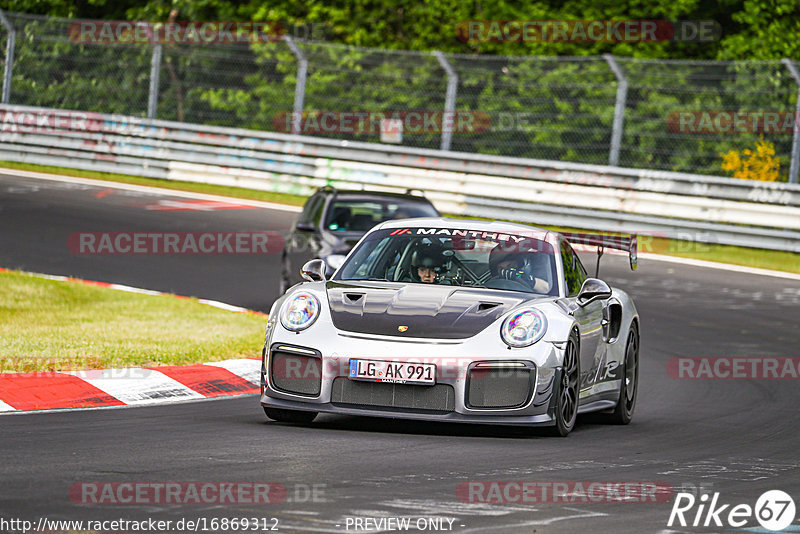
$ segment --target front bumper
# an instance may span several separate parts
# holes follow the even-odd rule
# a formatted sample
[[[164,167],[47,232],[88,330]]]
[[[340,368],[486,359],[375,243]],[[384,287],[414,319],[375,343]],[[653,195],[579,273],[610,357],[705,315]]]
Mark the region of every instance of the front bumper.
[[[472,338],[458,342],[435,340],[398,340],[340,333],[333,336],[334,343],[318,343],[320,336],[292,335],[279,332],[270,339],[262,367],[262,389],[261,403],[264,407],[338,414],[468,423],[536,426],[554,424],[554,391],[557,387],[563,351],[555,344],[543,341],[522,349],[510,349],[498,340],[483,340]],[[424,362],[437,364],[435,394],[432,386],[400,386],[384,383],[353,381],[348,378],[349,361],[354,358],[359,359]],[[506,376],[512,381],[507,384],[520,392],[522,371],[531,376],[522,402],[498,406],[495,400],[509,396],[502,390]],[[310,359],[292,368],[297,383],[287,379],[286,365],[282,359],[287,354],[296,354]],[[482,399],[496,399],[490,402],[475,403],[476,391],[480,391]]]

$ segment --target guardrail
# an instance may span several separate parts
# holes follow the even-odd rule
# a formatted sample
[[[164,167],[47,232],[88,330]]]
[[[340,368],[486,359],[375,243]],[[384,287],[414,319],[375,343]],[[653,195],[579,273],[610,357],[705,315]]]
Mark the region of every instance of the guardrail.
[[[605,231],[650,234],[703,242],[800,252],[800,186],[795,184],[760,182],[719,177],[400,147],[91,113],[16,106],[0,106],[0,160],[32,163],[166,179],[210,183],[305,195],[322,185],[390,190],[422,189],[441,211],[456,214]]]

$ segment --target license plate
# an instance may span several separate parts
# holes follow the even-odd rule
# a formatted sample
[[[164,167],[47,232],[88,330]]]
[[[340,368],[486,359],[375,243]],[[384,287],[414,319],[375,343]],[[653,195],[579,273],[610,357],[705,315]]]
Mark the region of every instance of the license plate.
[[[351,359],[349,363],[349,378],[355,380],[373,381],[404,384],[431,385],[435,384],[436,365],[428,363],[397,362],[373,360]]]

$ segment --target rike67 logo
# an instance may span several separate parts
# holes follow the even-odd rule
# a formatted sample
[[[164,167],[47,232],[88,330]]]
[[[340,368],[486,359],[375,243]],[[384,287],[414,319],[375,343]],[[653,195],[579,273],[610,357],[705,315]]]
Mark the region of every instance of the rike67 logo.
[[[771,490],[762,494],[757,500],[754,507],[748,504],[739,504],[733,505],[720,502],[720,492],[715,492],[711,497],[707,494],[703,494],[697,499],[692,493],[677,492],[667,526],[698,527],[743,527],[755,519],[765,530],[777,532],[784,530],[794,522],[796,515],[796,509],[795,504],[791,496],[781,490]]]

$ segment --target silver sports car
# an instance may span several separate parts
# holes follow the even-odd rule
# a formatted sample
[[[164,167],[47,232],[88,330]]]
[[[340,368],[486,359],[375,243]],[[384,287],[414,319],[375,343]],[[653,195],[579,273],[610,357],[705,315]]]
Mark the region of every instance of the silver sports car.
[[[598,261],[605,247],[629,251],[631,267],[636,268],[636,238],[587,234],[562,234],[520,224],[439,218],[392,220],[376,226],[364,236],[328,281],[323,260],[312,260],[302,268],[303,283],[291,287],[271,308],[263,353],[261,403],[268,418],[285,422],[311,422],[319,412],[426,420],[552,427],[554,434],[565,436],[573,429],[578,413],[598,412],[610,422],[627,425],[633,415],[638,387],[639,318],[632,299],[624,292],[588,275],[570,243],[598,246]]]

